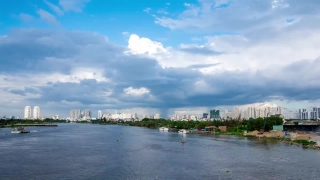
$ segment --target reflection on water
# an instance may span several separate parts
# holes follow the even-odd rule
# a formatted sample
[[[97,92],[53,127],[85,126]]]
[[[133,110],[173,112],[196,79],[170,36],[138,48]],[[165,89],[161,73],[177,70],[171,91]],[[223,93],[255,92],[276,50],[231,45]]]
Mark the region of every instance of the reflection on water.
[[[241,137],[222,135],[203,136],[190,134],[184,135],[173,132],[160,132],[156,129],[122,126],[110,126],[75,124],[62,124],[57,127],[27,127],[32,133],[17,135],[10,134],[10,129],[0,129],[0,179],[42,179],[144,179],[148,180],[153,179],[316,179],[320,176],[319,165],[320,152],[266,139],[250,139]],[[182,137],[186,143],[181,143]]]

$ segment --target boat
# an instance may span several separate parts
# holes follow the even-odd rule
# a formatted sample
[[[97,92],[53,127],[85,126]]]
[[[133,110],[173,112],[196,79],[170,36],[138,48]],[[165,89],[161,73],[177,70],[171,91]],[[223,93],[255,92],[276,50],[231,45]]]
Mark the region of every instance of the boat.
[[[20,128],[16,129],[22,133],[28,133],[31,132],[27,130],[23,127],[18,127]]]
[[[14,134],[20,134],[22,132],[16,128],[15,127],[12,131],[11,129],[11,133]]]
[[[21,127],[17,129],[22,133],[30,133],[30,131],[25,129],[23,128],[25,127]]]
[[[162,131],[169,131],[169,128],[165,127],[160,127],[159,130]]]
[[[185,129],[181,129],[177,132],[184,134],[188,133],[187,132]]]

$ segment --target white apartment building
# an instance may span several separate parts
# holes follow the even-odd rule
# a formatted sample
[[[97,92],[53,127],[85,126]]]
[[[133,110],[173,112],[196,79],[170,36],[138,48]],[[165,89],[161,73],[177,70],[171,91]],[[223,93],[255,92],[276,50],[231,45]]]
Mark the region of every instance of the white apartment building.
[[[35,106],[33,109],[33,119],[40,119],[40,107],[39,106]]]
[[[160,119],[160,117],[161,119],[160,114],[155,114],[154,119]]]
[[[24,118],[27,119],[31,119],[31,107],[30,106],[26,106],[24,110]]]
[[[101,119],[102,117],[102,111],[100,109],[98,112],[98,119]]]
[[[79,109],[73,109],[75,110],[70,110],[70,119],[74,121],[80,119],[81,119],[81,110]]]
[[[85,109],[83,113],[83,119],[91,119],[91,111],[89,109]]]

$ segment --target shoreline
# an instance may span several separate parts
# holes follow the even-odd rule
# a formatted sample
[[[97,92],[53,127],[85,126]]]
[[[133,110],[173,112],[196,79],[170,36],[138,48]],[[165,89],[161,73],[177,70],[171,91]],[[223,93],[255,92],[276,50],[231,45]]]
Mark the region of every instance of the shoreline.
[[[219,133],[187,133],[190,134],[197,134],[201,136],[212,136],[221,135],[234,136],[247,138],[252,139],[261,139],[274,140],[278,142],[282,142],[287,144],[290,145],[294,145],[299,146],[303,148],[313,149],[316,150],[320,150],[320,146],[313,145],[309,144],[307,145],[303,145],[303,143],[299,143],[294,141],[296,140],[288,137],[268,137],[264,136],[260,137],[251,135],[238,134],[232,133],[221,133],[217,132]]]

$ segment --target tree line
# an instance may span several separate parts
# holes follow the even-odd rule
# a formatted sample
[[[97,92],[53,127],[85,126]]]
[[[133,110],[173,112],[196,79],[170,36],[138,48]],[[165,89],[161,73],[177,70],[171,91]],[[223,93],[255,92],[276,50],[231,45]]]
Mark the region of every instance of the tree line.
[[[250,120],[230,120],[222,121],[218,120],[210,121],[175,121],[163,119],[153,119],[145,118],[140,121],[112,121],[103,119],[96,120],[91,123],[98,124],[126,124],[130,126],[136,126],[152,128],[164,127],[180,129],[189,129],[193,128],[198,129],[203,129],[207,126],[217,126],[215,127],[223,126],[227,126],[229,131],[239,131],[243,132],[244,130],[251,131],[264,129],[263,128],[265,120],[264,118],[258,118]],[[282,125],[283,121],[281,117],[268,117],[266,122],[265,129],[267,131],[272,130],[274,125]]]
[[[13,126],[17,124],[36,124],[53,123],[64,123],[68,121],[64,120],[60,120],[47,118],[43,120],[37,119],[34,120],[30,119],[0,119],[0,127],[11,126]]]

